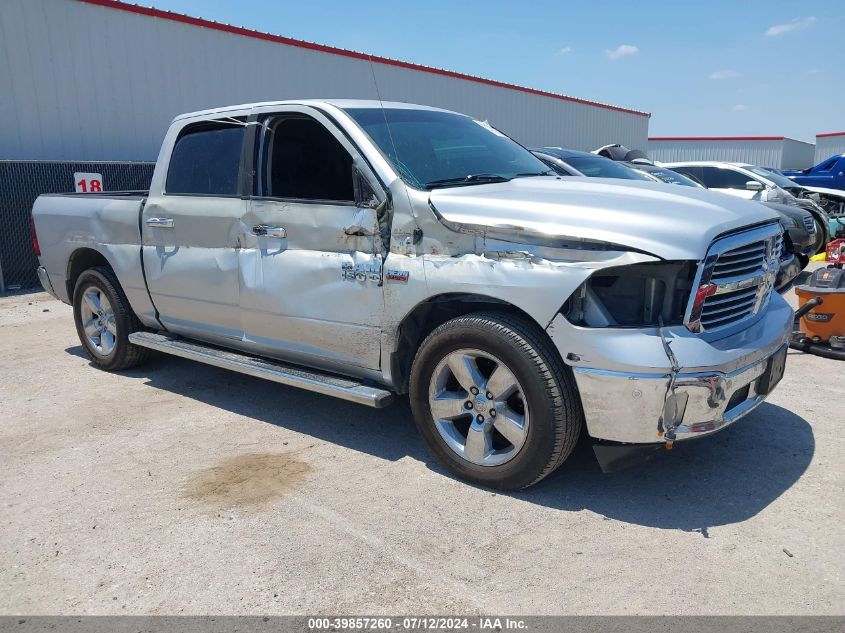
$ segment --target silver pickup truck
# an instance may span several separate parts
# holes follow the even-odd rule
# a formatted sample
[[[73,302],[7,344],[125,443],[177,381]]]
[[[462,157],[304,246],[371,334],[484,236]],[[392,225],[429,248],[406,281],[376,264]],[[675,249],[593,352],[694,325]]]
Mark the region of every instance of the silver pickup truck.
[[[176,117],[167,133],[148,192],[40,196],[32,209],[44,289],[72,306],[80,341],[95,365],[110,371],[131,368],[156,350],[375,407],[386,406],[396,394],[408,394],[418,429],[439,461],[459,476],[486,486],[515,490],[531,485],[555,470],[573,450],[583,428],[604,447],[661,446],[719,431],[759,405],[782,376],[793,313],[782,297],[772,291],[782,239],[777,216],[762,205],[698,190],[645,182],[557,177],[522,147],[488,124],[457,113],[415,105],[361,101],[285,101],[220,108]]]

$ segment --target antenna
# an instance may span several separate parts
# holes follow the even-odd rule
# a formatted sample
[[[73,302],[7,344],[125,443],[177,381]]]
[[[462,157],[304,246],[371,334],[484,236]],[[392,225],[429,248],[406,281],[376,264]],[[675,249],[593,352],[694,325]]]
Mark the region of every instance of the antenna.
[[[397,167],[404,166],[399,156],[398,150],[395,142],[387,115],[383,103],[376,77],[372,55],[368,54],[369,63],[377,98],[379,102],[389,139],[394,152],[395,159],[398,164]],[[406,188],[405,191],[408,202],[409,209],[416,222],[417,219],[417,215],[409,194]],[[407,175],[411,175],[409,171]]]

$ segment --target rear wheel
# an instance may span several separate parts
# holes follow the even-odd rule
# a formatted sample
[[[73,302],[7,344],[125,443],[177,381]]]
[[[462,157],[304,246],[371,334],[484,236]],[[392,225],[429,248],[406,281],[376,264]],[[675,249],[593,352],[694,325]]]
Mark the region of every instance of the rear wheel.
[[[78,278],[73,296],[74,319],[80,341],[93,363],[106,370],[122,370],[138,365],[148,357],[149,350],[132,344],[127,340],[130,333],[142,330],[142,326],[133,312],[112,270],[103,266],[84,271]]]
[[[508,490],[530,486],[554,471],[571,452],[577,442],[582,424],[582,412],[571,372],[543,332],[528,320],[504,313],[476,313],[451,320],[436,328],[422,344],[413,363],[410,388],[412,408],[418,429],[439,461],[458,476],[483,485]]]

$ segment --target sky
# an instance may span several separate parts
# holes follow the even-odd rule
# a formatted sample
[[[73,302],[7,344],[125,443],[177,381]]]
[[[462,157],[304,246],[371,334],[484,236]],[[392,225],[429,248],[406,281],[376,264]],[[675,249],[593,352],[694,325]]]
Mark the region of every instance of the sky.
[[[379,2],[363,0],[235,0],[139,0],[142,4],[281,35],[447,69],[652,113],[650,136],[690,136],[777,135],[812,141],[816,133],[845,131],[845,67],[842,44],[845,40],[845,1],[717,0],[695,1],[679,0],[518,2],[491,0],[476,3],[440,0]]]

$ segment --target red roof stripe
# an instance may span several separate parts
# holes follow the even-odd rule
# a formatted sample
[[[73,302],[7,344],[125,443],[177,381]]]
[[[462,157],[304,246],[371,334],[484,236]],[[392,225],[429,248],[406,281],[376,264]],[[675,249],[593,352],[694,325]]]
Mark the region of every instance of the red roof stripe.
[[[163,10],[126,3],[116,0],[77,0],[85,3],[178,22],[229,33],[316,51],[439,75],[556,99],[650,118],[650,113],[572,97],[560,94],[466,74],[368,54],[252,30]]]
[[[722,137],[649,137],[648,141],[772,141],[785,140],[785,136],[741,136],[733,137],[726,136]]]
[[[816,138],[834,137],[837,136],[845,136],[845,132],[832,132],[828,133],[821,133],[816,135]]]

